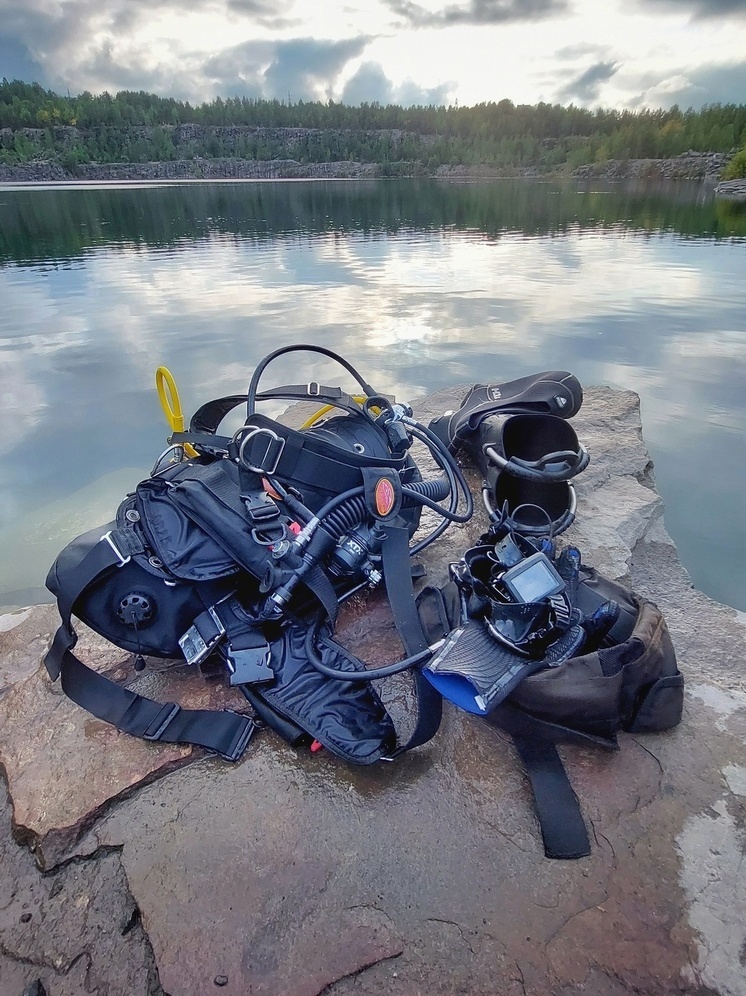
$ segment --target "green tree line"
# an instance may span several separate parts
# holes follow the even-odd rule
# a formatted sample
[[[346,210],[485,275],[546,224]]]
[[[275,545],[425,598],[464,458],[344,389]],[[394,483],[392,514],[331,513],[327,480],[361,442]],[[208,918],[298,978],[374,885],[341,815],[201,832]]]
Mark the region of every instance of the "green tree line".
[[[442,164],[483,164],[501,168],[535,168],[543,172],[611,159],[671,157],[692,150],[728,152],[746,144],[746,104],[713,104],[698,110],[596,110],[551,104],[515,105],[509,99],[466,107],[380,105],[376,102],[352,106],[334,102],[298,102],[236,97],[196,105],[139,91],[61,96],[38,85],[4,79],[0,85],[0,162],[16,164],[38,159],[55,159],[70,167],[83,162],[141,162],[200,157],[290,158],[309,163],[345,160],[380,163],[389,175],[411,171],[413,163],[425,173]]]

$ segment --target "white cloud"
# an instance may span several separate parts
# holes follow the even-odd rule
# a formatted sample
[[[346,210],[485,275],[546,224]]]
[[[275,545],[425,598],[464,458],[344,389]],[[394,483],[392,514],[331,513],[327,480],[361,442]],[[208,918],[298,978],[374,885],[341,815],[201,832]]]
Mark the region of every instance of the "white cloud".
[[[295,0],[163,0],[0,0],[0,76],[5,62],[15,72],[38,75],[40,82],[65,90],[146,89],[194,101],[235,94],[301,99],[392,100],[405,103],[458,100],[461,105],[508,98],[517,103],[569,101],[619,107],[745,99],[746,0],[639,0],[633,7],[623,0],[451,0],[389,0],[345,6],[329,0],[307,5]]]

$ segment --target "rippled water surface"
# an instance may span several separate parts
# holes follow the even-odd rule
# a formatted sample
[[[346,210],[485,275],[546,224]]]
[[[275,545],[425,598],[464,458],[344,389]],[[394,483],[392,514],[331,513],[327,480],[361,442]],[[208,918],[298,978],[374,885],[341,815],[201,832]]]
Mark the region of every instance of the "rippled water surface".
[[[443,183],[432,181],[192,183],[149,187],[0,188],[0,453],[0,606],[45,600],[44,575],[59,549],[72,536],[110,517],[122,495],[149,469],[167,434],[153,384],[154,368],[166,363],[176,375],[187,414],[213,396],[244,391],[257,360],[279,345],[306,340],[343,352],[380,389],[406,399],[455,383],[504,380],[549,367],[570,369],[585,383],[634,389],[641,395],[645,436],[667,508],[665,521],[696,584],[715,598],[746,610],[746,530],[743,519],[746,449],[746,209],[717,200],[701,186],[590,189],[531,182]],[[338,382],[337,374],[320,364],[298,366],[295,359],[275,371],[286,382]]]

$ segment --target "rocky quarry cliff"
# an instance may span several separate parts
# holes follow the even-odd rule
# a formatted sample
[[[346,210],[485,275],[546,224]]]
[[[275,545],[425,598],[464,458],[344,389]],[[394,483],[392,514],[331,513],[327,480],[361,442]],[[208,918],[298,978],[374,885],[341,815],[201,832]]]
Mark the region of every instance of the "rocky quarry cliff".
[[[58,621],[53,606],[36,606],[0,617],[0,760],[9,792],[0,823],[0,994],[18,996],[30,985],[50,996],[96,993],[102,996],[200,996],[216,990],[235,996],[364,996],[368,994],[506,996],[628,996],[744,996],[746,781],[746,683],[743,670],[743,616],[694,590],[664,526],[663,508],[642,434],[639,400],[633,393],[591,387],[573,424],[592,457],[578,481],[578,518],[567,538],[579,546],[586,561],[658,602],[667,619],[688,688],[683,723],[667,734],[623,736],[617,754],[567,746],[561,751],[591,833],[592,855],[574,863],[545,860],[525,778],[508,737],[447,703],[442,729],[431,743],[391,764],[355,770],[327,755],[294,750],[266,730],[257,735],[242,762],[233,765],[189,747],[135,741],[79,710],[46,676],[41,660]],[[153,662],[136,677],[129,656],[87,632],[78,648],[85,660],[157,698],[190,706],[244,708],[241,696],[185,667]],[[338,632],[357,654],[372,662],[392,659],[400,650],[384,598],[372,597],[347,609]],[[428,581],[437,583],[486,525],[479,511],[468,525],[452,527],[427,553]],[[415,409],[423,420],[458,404],[464,390],[452,389],[420,400]],[[404,695],[395,716],[407,723]]]
[[[389,155],[397,161],[397,175],[415,175],[427,172],[443,178],[494,178],[507,175],[536,176],[537,167],[498,167],[487,164],[459,164],[455,162],[425,169],[422,160],[443,136],[411,133],[396,129],[380,130],[338,130],[183,124],[154,126],[102,127],[93,130],[61,125],[48,131],[36,128],[0,129],[0,147],[19,135],[32,152],[30,161],[19,165],[0,165],[0,182],[131,181],[203,179],[353,178],[374,177],[386,172],[383,161]],[[576,178],[717,180],[733,154],[689,151],[671,159],[645,159],[613,160],[581,166],[572,173]],[[130,150],[132,154],[121,158],[138,160],[156,145],[163,151],[157,161],[75,162],[71,155],[79,144],[92,142]],[[351,140],[359,152],[353,160],[342,157]],[[410,161],[398,162],[400,149],[408,141]]]

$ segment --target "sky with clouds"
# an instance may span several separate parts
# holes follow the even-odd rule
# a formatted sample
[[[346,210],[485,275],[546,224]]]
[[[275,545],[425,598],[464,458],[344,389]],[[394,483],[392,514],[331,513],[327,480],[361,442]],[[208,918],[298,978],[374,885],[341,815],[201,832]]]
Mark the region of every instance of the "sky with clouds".
[[[506,98],[518,103],[555,102],[593,107],[696,107],[715,102],[746,103],[746,0],[383,0],[100,0],[0,0],[0,76],[39,82],[60,92],[142,89],[195,102],[233,95],[382,103],[467,105]]]

